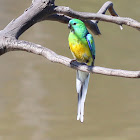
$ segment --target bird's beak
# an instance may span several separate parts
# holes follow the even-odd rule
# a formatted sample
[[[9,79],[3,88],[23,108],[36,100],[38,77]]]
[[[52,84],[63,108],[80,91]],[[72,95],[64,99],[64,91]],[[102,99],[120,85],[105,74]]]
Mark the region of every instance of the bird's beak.
[[[68,24],[68,28],[71,29],[71,24]]]

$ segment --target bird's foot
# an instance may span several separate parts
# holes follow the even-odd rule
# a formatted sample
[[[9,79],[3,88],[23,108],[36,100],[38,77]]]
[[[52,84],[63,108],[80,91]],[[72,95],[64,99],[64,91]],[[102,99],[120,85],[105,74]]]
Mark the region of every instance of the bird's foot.
[[[72,59],[71,62],[76,62],[77,60],[76,59]]]
[[[77,62],[78,62],[76,59],[72,59],[70,63]],[[87,64],[83,62],[79,62],[81,65],[85,65]]]

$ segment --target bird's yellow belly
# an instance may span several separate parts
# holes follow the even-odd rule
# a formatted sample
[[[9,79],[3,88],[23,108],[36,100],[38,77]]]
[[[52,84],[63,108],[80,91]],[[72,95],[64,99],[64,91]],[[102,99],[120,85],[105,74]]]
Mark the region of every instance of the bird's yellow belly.
[[[70,49],[74,57],[75,58],[79,61],[81,62],[85,62],[91,58],[92,57],[90,52],[89,47],[86,47],[85,44],[78,43],[74,44],[76,43],[72,44],[74,43],[69,43]]]

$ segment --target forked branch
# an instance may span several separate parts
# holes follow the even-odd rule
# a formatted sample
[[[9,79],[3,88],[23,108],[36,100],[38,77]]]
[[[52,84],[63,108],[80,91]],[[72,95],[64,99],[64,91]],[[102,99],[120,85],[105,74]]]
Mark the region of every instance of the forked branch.
[[[27,9],[26,9],[24,13],[16,19],[11,21],[1,32],[0,30],[0,55],[7,53],[5,52],[15,51],[17,50],[24,51],[43,56],[44,57],[53,62],[62,64],[66,66],[71,68],[76,69],[83,71],[111,76],[116,76],[130,78],[140,78],[140,71],[131,71],[112,69],[100,67],[96,66],[92,67],[87,66],[72,60],[66,57],[57,54],[49,49],[46,48],[40,45],[32,43],[31,42],[18,40],[19,36],[23,34],[30,27],[38,22],[45,20],[51,20],[60,22],[65,23],[67,24],[71,18],[78,18],[84,21],[86,25],[95,35],[99,35],[100,31],[97,25],[99,21],[104,21],[114,23],[119,25],[123,25],[124,24],[132,27],[138,29],[140,29],[140,23],[137,21],[130,18],[123,17],[119,17],[117,13],[115,11],[113,7],[113,3],[109,1],[105,3],[97,13],[78,12],[73,10],[68,7],[60,6],[55,6],[54,1],[55,0],[33,0],[33,2],[31,6]],[[111,15],[105,15],[105,14],[108,9]]]
[[[55,8],[56,13],[60,13],[74,18],[77,18],[85,20],[91,20],[104,21],[114,23],[119,25],[123,25],[123,24],[137,29],[140,30],[140,23],[137,21],[131,18],[125,17],[121,17],[117,16],[117,18],[115,14],[115,16],[106,15],[98,13],[94,13],[80,12],[75,11],[68,7],[60,6],[59,6]]]

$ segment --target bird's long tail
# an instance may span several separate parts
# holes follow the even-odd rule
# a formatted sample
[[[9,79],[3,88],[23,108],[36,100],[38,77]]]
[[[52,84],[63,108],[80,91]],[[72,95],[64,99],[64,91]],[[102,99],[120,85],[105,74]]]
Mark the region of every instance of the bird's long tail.
[[[77,70],[76,79],[76,87],[78,95],[78,105],[77,116],[77,120],[80,120],[82,123],[84,120],[84,105],[86,97],[88,86],[89,81],[90,73],[84,72]]]

